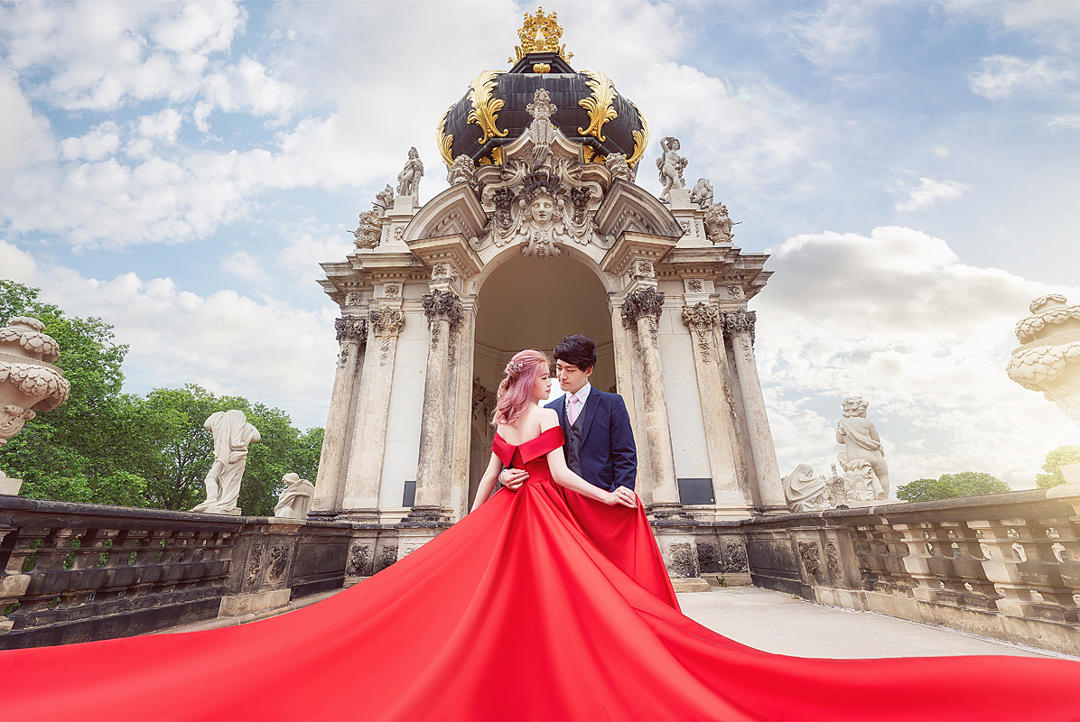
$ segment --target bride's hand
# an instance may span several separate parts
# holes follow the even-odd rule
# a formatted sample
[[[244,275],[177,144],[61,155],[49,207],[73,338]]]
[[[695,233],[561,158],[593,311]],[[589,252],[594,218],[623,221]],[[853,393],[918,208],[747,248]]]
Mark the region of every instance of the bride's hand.
[[[609,505],[621,505],[630,508],[636,508],[637,504],[637,496],[633,491],[623,486],[619,486],[613,492],[609,492],[608,496],[604,502]]]

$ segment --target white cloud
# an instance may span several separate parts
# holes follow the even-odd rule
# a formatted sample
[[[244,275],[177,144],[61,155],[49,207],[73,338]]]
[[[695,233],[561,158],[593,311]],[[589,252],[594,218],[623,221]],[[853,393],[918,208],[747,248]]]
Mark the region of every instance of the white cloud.
[[[869,414],[884,438],[894,486],[919,478],[966,470],[987,471],[1014,485],[1030,485],[1047,451],[1075,440],[1075,426],[1049,402],[1009,380],[1004,370],[1016,341],[1011,332],[1016,321],[1027,315],[1027,303],[1052,289],[997,269],[975,267],[961,262],[945,241],[907,228],[881,227],[869,235],[826,233],[795,236],[774,251],[768,267],[776,272],[765,291],[752,302],[758,313],[758,361],[783,474],[805,461],[815,464],[818,473],[826,473],[836,451],[832,433],[843,396],[859,394],[871,402]],[[1080,299],[1080,288],[1054,289]]]
[[[337,351],[332,330],[334,309],[312,312],[301,311],[272,300],[259,302],[228,289],[203,296],[179,288],[170,277],[143,279],[133,272],[105,281],[87,277],[70,268],[37,264],[29,254],[0,240],[0,264],[5,276],[42,289],[41,299],[56,304],[74,316],[99,316],[114,326],[117,341],[131,346],[124,365],[127,390],[140,393],[159,387],[196,383],[218,393],[240,394],[248,398],[292,411],[294,423],[302,427],[320,426],[324,423]]]
[[[1044,44],[1065,51],[1074,50],[1080,37],[1080,4],[1066,0],[1011,0],[1007,2],[987,2],[983,0],[945,0],[942,4],[951,16],[959,18],[977,18],[989,23],[996,31],[1026,35],[1036,38]]]
[[[225,271],[239,278],[258,284],[264,284],[268,282],[269,278],[259,259],[246,251],[239,250],[224,258],[221,265]]]
[[[1050,92],[1075,79],[1076,75],[1075,71],[1050,58],[1045,57],[1033,60],[1003,55],[996,55],[981,59],[977,68],[969,76],[969,87],[975,93],[990,99],[1000,99],[1019,93],[1029,94]]]
[[[1047,127],[1055,130],[1060,129],[1072,130],[1076,129],[1080,129],[1080,114],[1068,114],[1055,116],[1047,120]]]
[[[857,57],[864,62],[866,54],[876,49],[879,39],[872,15],[875,5],[868,3],[830,1],[823,8],[813,11],[792,13],[788,21],[787,31],[795,50],[817,66],[833,66]]]
[[[318,263],[333,259],[340,259],[353,250],[353,242],[343,230],[340,235],[334,234],[315,235],[308,232],[298,232],[291,242],[276,254],[275,263],[279,268],[289,271],[297,284],[313,284],[325,275]]]
[[[172,108],[166,108],[155,114],[141,116],[137,121],[138,132],[147,138],[164,140],[168,142],[175,142],[182,120],[179,112]]]
[[[972,187],[953,180],[940,180],[924,177],[920,177],[917,186],[903,188],[903,193],[907,195],[905,199],[898,201],[895,206],[896,211],[921,211],[940,203],[958,199]]]
[[[51,160],[55,153],[52,131],[48,120],[34,112],[30,103],[20,89],[16,78],[0,69],[0,135],[4,139],[0,144],[0,178],[33,164]]]
[[[259,116],[273,115],[284,118],[294,111],[303,94],[301,90],[268,74],[266,67],[252,58],[243,58],[237,63],[228,67],[222,72],[211,74],[208,78],[206,95],[210,109],[203,102],[196,106],[196,120],[202,119],[203,123],[212,108],[216,107],[228,112],[249,112]]]

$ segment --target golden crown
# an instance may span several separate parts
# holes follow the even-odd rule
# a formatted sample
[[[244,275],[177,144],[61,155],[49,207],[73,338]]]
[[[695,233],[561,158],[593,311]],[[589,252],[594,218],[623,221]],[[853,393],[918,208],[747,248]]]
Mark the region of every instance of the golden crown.
[[[557,22],[557,12],[553,12],[549,15],[545,15],[542,8],[538,6],[535,16],[525,12],[523,25],[518,32],[521,45],[515,47],[516,57],[507,60],[511,63],[516,63],[530,53],[547,52],[555,52],[567,62],[574,56],[566,51],[565,45],[560,45],[563,29]]]

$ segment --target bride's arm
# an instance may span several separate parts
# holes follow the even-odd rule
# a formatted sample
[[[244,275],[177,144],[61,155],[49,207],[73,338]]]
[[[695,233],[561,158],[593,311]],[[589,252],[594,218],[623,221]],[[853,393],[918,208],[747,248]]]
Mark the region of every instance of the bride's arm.
[[[475,511],[491,494],[498,474],[502,469],[502,463],[493,451],[488,465],[479,483],[472,507],[470,511]]]
[[[582,495],[608,505],[615,505],[619,504],[632,508],[636,507],[637,501],[633,491],[621,486],[614,492],[608,492],[588,482],[574,472],[567,466],[562,446],[554,449],[547,454],[548,465],[554,480],[559,484]],[[545,409],[541,418],[541,433],[559,424],[557,413],[550,409]]]

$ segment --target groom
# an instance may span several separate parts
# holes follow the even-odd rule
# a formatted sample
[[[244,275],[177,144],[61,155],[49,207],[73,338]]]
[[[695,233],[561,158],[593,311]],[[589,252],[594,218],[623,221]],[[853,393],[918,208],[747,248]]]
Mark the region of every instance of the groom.
[[[582,335],[566,335],[554,350],[557,377],[565,395],[545,405],[557,412],[566,441],[565,447],[567,466],[586,481],[607,491],[614,491],[619,485],[634,491],[636,477],[636,449],[629,417],[622,397],[617,394],[602,392],[592,387],[589,381],[597,360],[594,341]],[[503,469],[498,481],[515,491],[529,477],[525,469]]]

